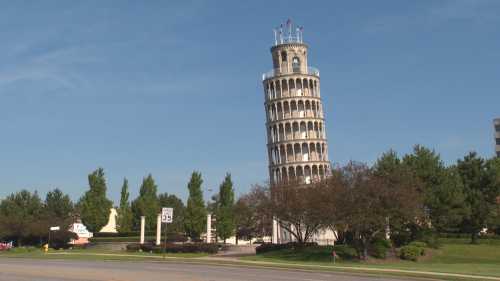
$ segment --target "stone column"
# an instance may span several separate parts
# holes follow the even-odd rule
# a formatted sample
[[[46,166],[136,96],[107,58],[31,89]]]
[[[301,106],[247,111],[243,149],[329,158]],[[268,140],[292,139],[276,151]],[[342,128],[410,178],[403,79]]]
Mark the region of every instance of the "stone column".
[[[140,237],[140,244],[144,244],[145,236],[145,216],[141,216],[141,220]]]
[[[274,244],[278,244],[278,223],[275,217],[273,217],[272,232],[272,243]]]
[[[156,237],[156,245],[160,245],[161,237],[161,214],[158,214],[157,218],[157,222]]]
[[[212,231],[211,226],[211,214],[207,214],[207,221],[206,226],[207,224],[206,235],[206,243],[211,243],[211,235]]]

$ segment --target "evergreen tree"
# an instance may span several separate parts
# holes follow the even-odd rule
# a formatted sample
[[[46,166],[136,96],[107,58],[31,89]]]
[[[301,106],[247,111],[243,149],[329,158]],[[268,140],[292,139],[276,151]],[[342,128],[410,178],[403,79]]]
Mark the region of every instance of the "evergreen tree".
[[[235,224],[234,209],[234,194],[233,185],[230,174],[227,174],[223,182],[220,186],[219,194],[217,203],[216,216],[216,226],[217,234],[226,244],[226,239],[231,237],[234,234],[236,226]]]
[[[140,188],[139,195],[137,199],[132,203],[132,211],[136,228],[140,228],[140,217],[145,215],[146,219],[146,229],[152,231],[156,229],[157,217],[160,211],[159,208],[157,194],[157,186],[151,174],[144,178]]]
[[[427,211],[427,215],[430,219],[433,227],[439,231],[456,231],[458,226],[462,220],[468,213],[468,209],[465,205],[465,199],[462,182],[455,167],[446,168],[439,154],[432,150],[419,145],[415,146],[412,154],[406,155],[403,159],[403,163],[409,167],[417,176],[421,181],[423,185],[423,193],[424,203]]]
[[[78,208],[82,222],[86,225],[90,232],[94,232],[98,231],[107,224],[112,206],[112,202],[106,198],[106,183],[104,171],[101,167],[88,175],[89,189],[81,198],[78,203]]]
[[[131,208],[129,200],[129,192],[128,181],[125,177],[122,187],[121,192],[120,204],[118,212],[118,221],[117,225],[119,233],[120,232],[127,232],[131,231],[132,227],[132,217]]]
[[[457,168],[463,184],[465,193],[465,203],[470,210],[470,214],[463,220],[463,230],[471,235],[471,243],[477,243],[477,237],[479,233],[483,228],[487,227],[487,223],[491,220],[497,207],[497,202],[500,190],[500,159],[493,159],[486,161],[480,157],[475,152],[471,152],[461,160],[458,161]]]
[[[164,207],[168,207],[173,208],[173,222],[168,225],[168,233],[185,234],[184,222],[185,216],[185,211],[186,207],[180,198],[172,194],[164,193],[159,195],[159,204],[160,208]]]
[[[53,225],[61,226],[64,230],[71,222],[74,211],[73,203],[68,195],[66,195],[60,190],[56,188],[52,191],[49,191],[46,196],[43,209],[43,215],[48,222]]]
[[[187,203],[185,218],[185,226],[186,232],[189,237],[194,240],[199,239],[201,234],[206,230],[206,216],[207,214],[203,198],[203,194],[201,186],[203,182],[202,178],[201,173],[195,171],[192,173],[191,178],[188,184],[189,195]]]
[[[6,239],[15,241],[18,246],[25,244],[38,244],[48,230],[48,226],[44,224],[43,226],[39,223],[42,210],[43,210],[43,204],[37,192],[32,193],[26,190],[19,191],[8,196],[0,203],[0,236]]]

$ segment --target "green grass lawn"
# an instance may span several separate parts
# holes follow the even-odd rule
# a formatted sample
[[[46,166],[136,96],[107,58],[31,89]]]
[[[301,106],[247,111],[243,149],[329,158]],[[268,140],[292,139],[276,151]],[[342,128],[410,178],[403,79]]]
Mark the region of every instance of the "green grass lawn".
[[[430,255],[417,262],[405,261],[392,259],[390,260],[372,260],[365,262],[340,260],[336,265],[343,266],[385,268],[409,270],[429,271],[438,272],[493,276],[500,277],[500,240],[481,240],[480,245],[471,245],[467,239],[442,239],[442,248],[435,250],[428,250]],[[299,252],[291,250],[282,250],[263,254],[251,257],[245,257],[246,260],[309,264],[326,265],[332,265],[330,258],[330,252],[312,249]]]

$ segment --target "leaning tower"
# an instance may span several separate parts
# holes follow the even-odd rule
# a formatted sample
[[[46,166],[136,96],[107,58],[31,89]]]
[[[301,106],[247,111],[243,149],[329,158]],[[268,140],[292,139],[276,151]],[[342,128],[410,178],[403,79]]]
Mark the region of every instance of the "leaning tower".
[[[290,180],[298,180],[306,183],[310,183],[318,180],[330,173],[330,163],[328,159],[328,150],[323,109],[321,99],[319,70],[308,66],[308,46],[303,42],[302,27],[295,27],[290,20],[275,30],[275,41],[270,50],[272,55],[273,69],[262,75],[265,97],[266,121],[270,179],[272,184],[278,183]]]

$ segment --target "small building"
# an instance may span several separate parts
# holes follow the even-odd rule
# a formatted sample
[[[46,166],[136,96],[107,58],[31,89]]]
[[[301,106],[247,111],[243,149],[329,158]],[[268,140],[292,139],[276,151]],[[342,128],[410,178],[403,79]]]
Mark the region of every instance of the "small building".
[[[88,244],[89,242],[89,238],[93,237],[93,233],[88,231],[86,226],[79,220],[70,225],[68,231],[75,233],[79,237],[76,240],[72,239],[69,244],[75,245],[79,245]]]

